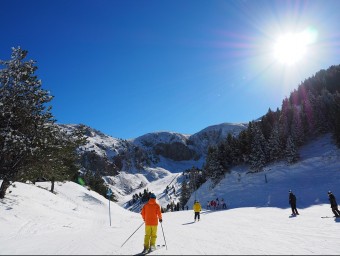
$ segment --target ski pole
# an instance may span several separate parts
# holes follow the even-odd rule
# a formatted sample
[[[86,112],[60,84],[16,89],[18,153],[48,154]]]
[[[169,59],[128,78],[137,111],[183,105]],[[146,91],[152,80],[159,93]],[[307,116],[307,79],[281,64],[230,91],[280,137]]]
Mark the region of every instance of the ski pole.
[[[161,226],[164,240],[166,248],[167,251],[167,246],[166,242],[163,228],[162,223],[161,221]]]
[[[130,236],[121,246],[122,248],[124,244],[131,238],[133,234],[137,232],[137,230],[145,223],[143,222]]]

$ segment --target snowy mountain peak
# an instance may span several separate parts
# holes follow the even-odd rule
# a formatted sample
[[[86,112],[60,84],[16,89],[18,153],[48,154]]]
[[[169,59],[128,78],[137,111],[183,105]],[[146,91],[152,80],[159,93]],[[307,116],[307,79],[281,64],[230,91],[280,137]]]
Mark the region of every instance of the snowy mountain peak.
[[[130,140],[135,144],[141,146],[150,147],[154,146],[160,143],[165,143],[170,144],[176,142],[185,144],[188,139],[191,135],[184,135],[179,133],[171,132],[162,131],[158,132],[155,132],[146,134],[136,138],[137,139]]]

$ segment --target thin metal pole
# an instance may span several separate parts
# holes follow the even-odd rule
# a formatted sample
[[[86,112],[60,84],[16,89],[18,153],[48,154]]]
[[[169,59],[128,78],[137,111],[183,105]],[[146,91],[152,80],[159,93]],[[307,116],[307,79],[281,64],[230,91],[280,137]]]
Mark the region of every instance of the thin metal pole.
[[[134,233],[136,233],[139,228],[143,226],[142,225],[145,223],[143,222],[130,236],[121,246],[122,248],[124,244],[131,238]]]
[[[194,176],[195,180],[194,178],[195,182],[195,202],[197,199],[197,195],[196,197],[197,191],[197,185],[196,176],[196,172],[194,172]]]
[[[109,202],[109,213],[110,227],[111,225],[111,220],[110,205],[110,198],[112,194],[112,190],[109,188],[108,187],[107,195]]]
[[[164,240],[166,248],[167,251],[167,246],[166,242],[163,228],[162,223],[161,221],[161,226]]]
[[[110,225],[111,227],[111,219],[110,206],[110,198],[109,201],[109,213]]]

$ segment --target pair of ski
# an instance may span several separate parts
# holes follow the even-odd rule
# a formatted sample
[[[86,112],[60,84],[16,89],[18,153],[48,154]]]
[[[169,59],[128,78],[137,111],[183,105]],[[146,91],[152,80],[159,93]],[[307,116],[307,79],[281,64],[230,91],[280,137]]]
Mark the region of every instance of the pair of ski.
[[[321,216],[321,218],[339,218],[340,216]],[[289,216],[294,217],[298,216],[296,215],[294,215],[292,214]]]
[[[146,255],[150,253],[165,247],[165,244],[161,245],[157,245],[154,250],[149,250],[145,252],[143,250],[141,253],[135,254],[135,256],[140,255],[141,256]]]
[[[321,216],[321,218],[340,218],[340,216]],[[292,217],[296,217],[297,216],[296,214],[291,214],[290,216]],[[299,214],[298,214],[299,215]]]

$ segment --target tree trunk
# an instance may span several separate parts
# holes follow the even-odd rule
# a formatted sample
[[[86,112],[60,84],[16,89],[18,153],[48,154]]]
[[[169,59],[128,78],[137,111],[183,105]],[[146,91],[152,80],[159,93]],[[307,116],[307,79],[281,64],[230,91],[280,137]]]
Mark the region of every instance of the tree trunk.
[[[51,180],[51,188],[50,192],[52,192],[53,194],[54,190],[55,179],[54,176]]]
[[[3,199],[5,196],[7,188],[11,185],[10,184],[9,180],[5,177],[3,180],[3,181],[0,188],[0,199]]]

